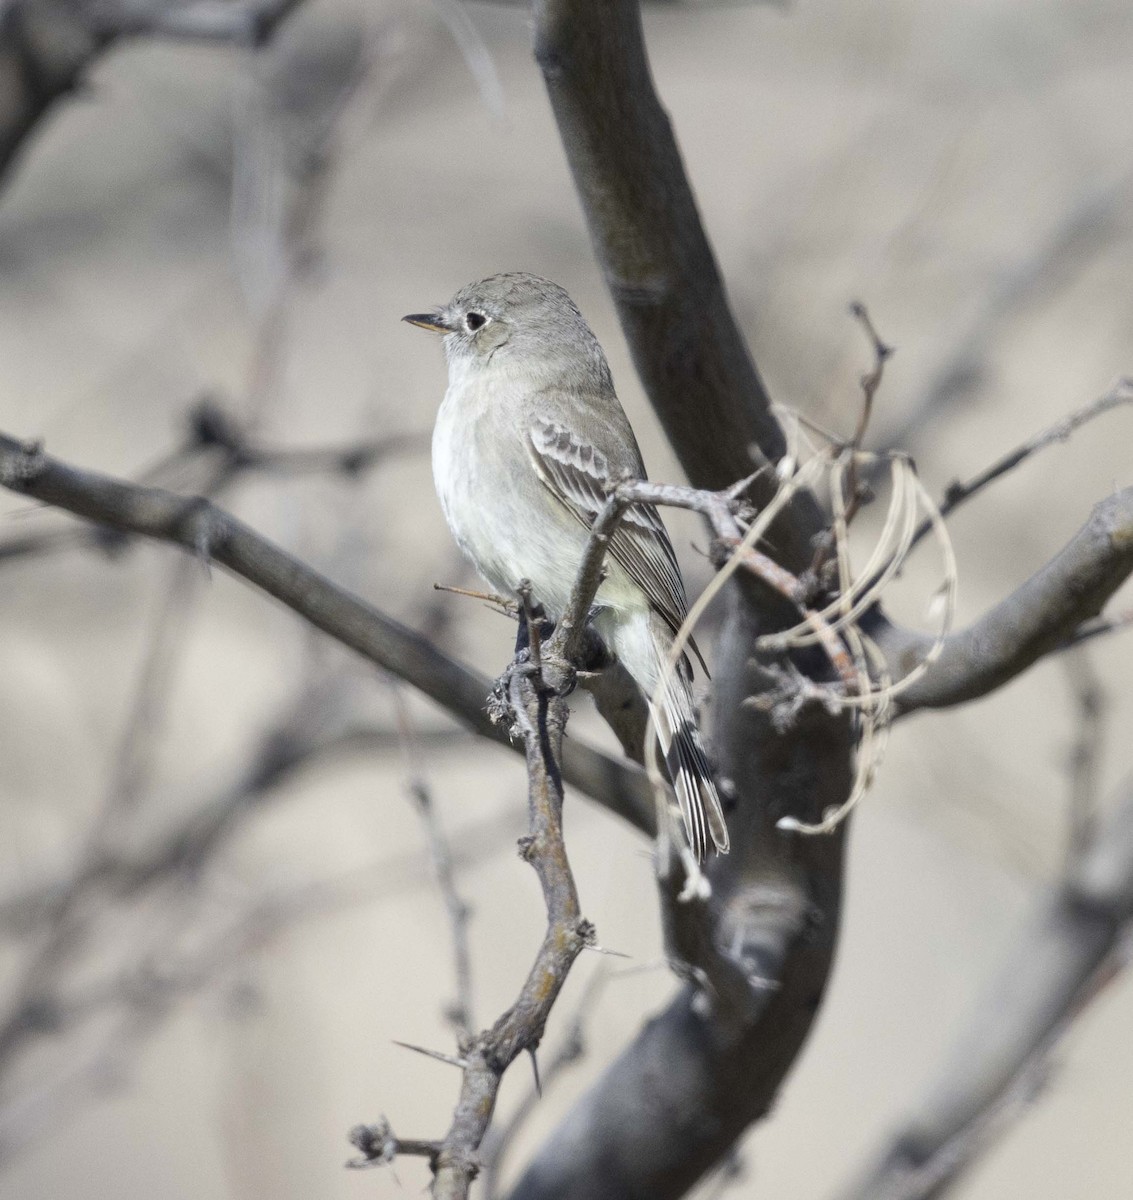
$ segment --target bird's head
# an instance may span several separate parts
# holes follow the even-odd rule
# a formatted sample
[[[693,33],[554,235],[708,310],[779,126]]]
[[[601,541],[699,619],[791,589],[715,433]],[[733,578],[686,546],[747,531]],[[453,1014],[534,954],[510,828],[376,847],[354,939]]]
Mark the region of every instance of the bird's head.
[[[510,273],[493,276],[460,289],[449,303],[428,313],[406,315],[405,322],[444,335],[445,352],[451,368],[489,364],[512,369],[519,363],[529,370],[597,372],[605,382],[610,377],[600,345],[568,293],[554,282],[526,273]]]

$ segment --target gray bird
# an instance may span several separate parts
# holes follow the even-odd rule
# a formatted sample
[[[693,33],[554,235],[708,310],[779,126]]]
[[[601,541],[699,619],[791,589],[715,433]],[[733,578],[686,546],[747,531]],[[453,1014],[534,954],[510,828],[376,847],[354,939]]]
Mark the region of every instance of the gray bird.
[[[612,484],[628,476],[645,479],[645,468],[632,430],[618,399],[602,347],[566,291],[552,282],[524,273],[500,274],[461,289],[448,304],[429,313],[405,316],[404,321],[443,334],[450,381],[432,435],[434,483],[448,524],[461,549],[495,589],[510,596],[525,578],[552,621],[564,613],[593,521],[603,507]],[[656,509],[648,504],[629,507],[609,545],[606,576],[597,592],[593,625],[652,704],[665,658],[686,613],[686,597],[674,550]],[[690,847],[702,859],[710,837],[718,852],[728,851],[728,831],[694,716],[690,665],[684,659],[651,709],[659,740],[676,791]]]

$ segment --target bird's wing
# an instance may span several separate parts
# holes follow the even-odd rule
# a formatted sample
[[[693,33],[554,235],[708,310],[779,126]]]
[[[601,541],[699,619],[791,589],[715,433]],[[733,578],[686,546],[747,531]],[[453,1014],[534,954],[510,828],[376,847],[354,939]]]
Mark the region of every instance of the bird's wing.
[[[550,492],[587,528],[591,527],[604,506],[615,480],[607,456],[572,430],[552,421],[534,418],[528,432],[528,444],[537,473]],[[652,607],[675,633],[683,622],[687,606],[682,579],[672,545],[654,505],[636,504],[628,507],[610,542],[610,553],[644,592]],[[645,475],[638,459],[637,473]]]

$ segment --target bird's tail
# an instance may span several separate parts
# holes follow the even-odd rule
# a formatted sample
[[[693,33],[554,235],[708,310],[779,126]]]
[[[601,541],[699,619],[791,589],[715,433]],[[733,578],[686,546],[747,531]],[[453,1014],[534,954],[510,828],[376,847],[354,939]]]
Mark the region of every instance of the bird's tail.
[[[677,797],[690,848],[698,861],[702,861],[707,851],[709,836],[719,854],[729,850],[729,837],[720,799],[714,783],[701,736],[697,727],[687,667],[682,662],[670,675],[661,693],[651,707],[659,741]],[[659,662],[664,662],[669,648],[655,635]]]

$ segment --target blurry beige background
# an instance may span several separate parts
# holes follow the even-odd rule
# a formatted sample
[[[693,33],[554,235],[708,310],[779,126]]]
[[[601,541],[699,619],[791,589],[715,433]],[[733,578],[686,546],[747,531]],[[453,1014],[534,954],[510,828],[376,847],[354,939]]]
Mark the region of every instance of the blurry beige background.
[[[519,8],[469,5],[478,83],[452,36],[450,5],[311,0],[264,52],[137,42],[101,60],[85,93],[55,110],[0,198],[0,427],[80,464],[130,476],[179,444],[189,403],[208,392],[274,445],[319,445],[429,427],[445,381],[438,345],[398,320],[485,274],[519,268],[554,277],[573,293],[603,341],[654,478],[679,478],[635,379],[589,245]],[[867,349],[845,306],[860,297],[897,353],[884,378],[874,434],[898,430],[936,494],[1133,370],[1132,10],[1120,2],[861,3],[650,9],[646,26],[653,63],[739,315],[775,397],[848,432]],[[180,916],[172,899],[111,916],[82,979],[112,978],[140,947],[188,954],[257,905],[290,912],[99,1066],[93,1098],[64,1082],[112,1030],[44,1040],[22,1072],[27,1091],[62,1080],[43,1110],[15,1114],[34,1139],[0,1178],[0,1196],[326,1199],[420,1194],[428,1172],[419,1160],[361,1174],[344,1171],[347,1128],[385,1113],[403,1136],[441,1136],[457,1092],[454,1071],[393,1046],[391,1039],[450,1049],[443,1009],[454,993],[447,927],[397,747],[313,765],[241,826]],[[1072,678],[1056,658],[983,703],[901,724],[853,834],[845,935],[824,1014],[771,1119],[748,1138],[734,1196],[826,1198],[921,1091],[1029,901],[1061,870],[1067,837],[1067,758],[1075,732]],[[0,564],[0,875],[5,895],[67,870],[104,795],[177,553],[139,545],[115,560],[77,549]],[[297,703],[321,718],[348,708],[391,730],[396,716],[388,683],[231,578],[202,567],[183,574],[190,599],[172,660],[170,701],[155,718],[156,755],[130,828],[140,844],[239,774],[266,731]],[[471,583],[444,530],[423,451],[380,465],[360,478],[247,476],[224,501],[260,530],[490,674],[508,660],[512,627],[472,601],[436,597],[432,582]],[[1132,981],[1118,980],[1060,1045],[1047,1089],[957,1191],[968,1200],[1133,1196]],[[520,760],[466,738],[426,739],[451,724],[436,708],[409,697],[422,768],[461,857],[460,886],[472,904],[476,1021],[490,1022],[512,999],[542,931],[536,880],[512,850],[525,816]],[[609,982],[587,1022],[588,1057],[548,1093],[507,1163],[513,1173],[539,1138],[676,985],[664,969],[647,847],[603,812],[572,797],[567,832],[585,909],[605,944],[646,969]],[[1117,412],[1047,452],[954,519],[966,620],[1032,573],[1084,520],[1093,502],[1133,475],[1133,412]],[[301,279],[280,278],[280,220],[297,187],[288,169],[337,102],[304,74],[347,59],[361,46],[367,66],[333,126],[332,156]],[[1131,768],[1133,636],[1097,642],[1090,654],[1108,698],[1102,796]],[[64,525],[3,498],[0,538]],[[692,588],[706,579],[696,525],[670,523]],[[599,957],[583,958],[547,1034],[554,1046]],[[502,1088],[503,1117],[530,1089],[527,1064],[517,1063]],[[27,945],[5,932],[0,969],[14,981]],[[571,734],[611,742],[581,700]],[[959,368],[980,370],[978,384],[958,400],[944,383]]]

